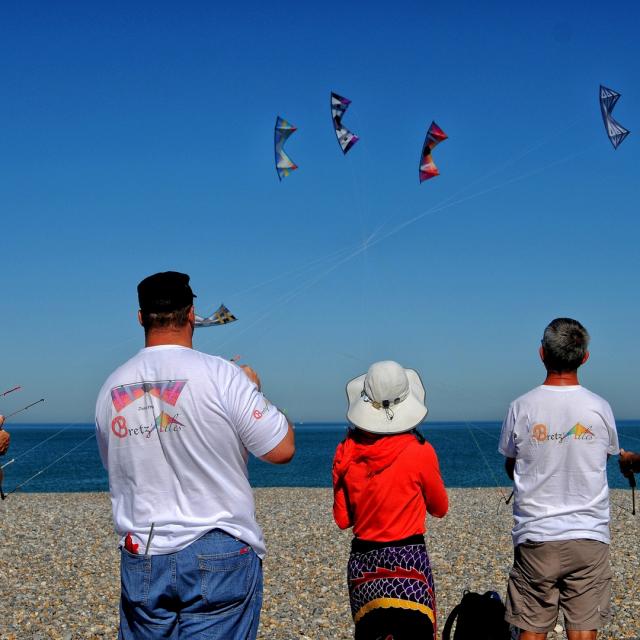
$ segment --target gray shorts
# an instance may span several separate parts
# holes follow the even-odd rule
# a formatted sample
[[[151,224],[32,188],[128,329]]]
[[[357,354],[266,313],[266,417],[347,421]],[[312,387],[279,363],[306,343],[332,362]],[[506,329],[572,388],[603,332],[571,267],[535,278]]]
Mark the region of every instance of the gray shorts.
[[[521,629],[541,633],[550,632],[555,626],[559,609],[563,610],[566,630],[595,630],[605,625],[610,615],[609,607],[612,575],[608,544],[593,540],[576,540],[541,542],[526,542],[516,546],[514,554],[514,564],[509,577],[505,620]]]

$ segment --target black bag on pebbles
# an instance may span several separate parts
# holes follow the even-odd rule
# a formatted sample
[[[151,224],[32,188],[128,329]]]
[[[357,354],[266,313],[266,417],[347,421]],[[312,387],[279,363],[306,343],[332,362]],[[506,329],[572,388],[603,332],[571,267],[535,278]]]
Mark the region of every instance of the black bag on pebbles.
[[[452,610],[447,619],[442,634],[442,640],[510,640],[511,636],[509,624],[504,620],[505,607],[499,595],[494,591],[488,591],[482,594],[464,590],[461,602]],[[454,624],[453,637],[451,634]]]

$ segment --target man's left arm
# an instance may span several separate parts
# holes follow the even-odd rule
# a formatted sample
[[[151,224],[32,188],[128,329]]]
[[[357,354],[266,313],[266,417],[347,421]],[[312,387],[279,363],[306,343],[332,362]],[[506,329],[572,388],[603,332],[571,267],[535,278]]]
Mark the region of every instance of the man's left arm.
[[[292,459],[295,453],[295,438],[293,426],[286,416],[288,429],[286,435],[275,447],[266,453],[260,456],[261,460],[274,464],[286,464]]]

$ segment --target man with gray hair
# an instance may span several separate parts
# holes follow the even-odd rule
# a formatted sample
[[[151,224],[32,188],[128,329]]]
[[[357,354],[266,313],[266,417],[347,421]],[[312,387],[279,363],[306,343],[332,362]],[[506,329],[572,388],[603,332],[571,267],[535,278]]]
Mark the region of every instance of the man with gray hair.
[[[514,483],[514,526],[512,532],[514,547],[514,564],[509,577],[505,619],[520,631],[519,640],[544,640],[555,625],[559,609],[563,611],[568,640],[595,640],[598,631],[608,620],[611,576],[609,553],[609,494],[606,471],[608,456],[618,454],[619,450],[615,421],[608,402],[579,385],[577,369],[589,359],[589,334],[578,321],[567,318],[557,318],[546,327],[539,353],[546,370],[544,383],[512,402],[502,427],[499,450],[506,458],[506,471]]]

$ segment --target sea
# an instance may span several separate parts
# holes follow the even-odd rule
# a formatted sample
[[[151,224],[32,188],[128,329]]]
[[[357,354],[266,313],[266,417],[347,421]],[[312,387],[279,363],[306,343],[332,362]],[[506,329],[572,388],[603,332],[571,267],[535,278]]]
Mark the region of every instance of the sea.
[[[10,451],[0,459],[0,465],[5,465],[3,488],[6,494],[18,487],[22,492],[88,492],[108,490],[107,475],[100,461],[92,424],[63,425],[59,424],[12,424],[6,426],[11,435]],[[420,430],[437,452],[445,485],[449,487],[503,487],[509,484],[503,465],[504,460],[497,450],[501,424],[497,422],[427,422]],[[347,425],[332,423],[296,424],[296,455],[289,465],[273,465],[251,458],[249,466],[250,479],[253,487],[330,487],[332,459],[336,446],[345,436]],[[640,452],[640,420],[618,422],[619,441],[623,448]],[[619,473],[616,456],[609,460],[608,469],[609,485],[615,488],[629,488],[628,481]]]

